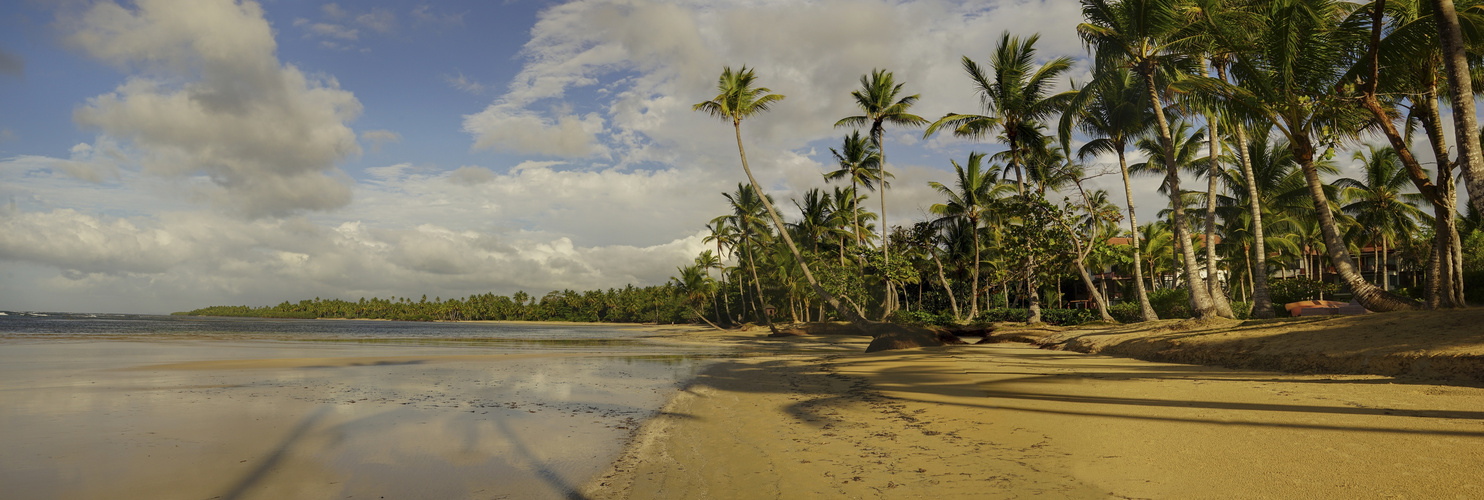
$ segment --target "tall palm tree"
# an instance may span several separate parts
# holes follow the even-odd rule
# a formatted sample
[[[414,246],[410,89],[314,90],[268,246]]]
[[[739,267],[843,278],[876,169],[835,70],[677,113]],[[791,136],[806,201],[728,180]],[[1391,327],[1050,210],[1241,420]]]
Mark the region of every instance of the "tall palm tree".
[[[834,181],[848,178],[851,184],[850,188],[852,193],[858,192],[857,185],[874,191],[876,183],[881,182],[883,190],[887,187],[884,177],[890,176],[882,167],[881,155],[874,142],[868,138],[863,138],[856,130],[844,137],[840,150],[831,147],[831,152],[837,163],[838,169],[823,174],[826,181]],[[859,208],[857,204],[851,210],[856,246],[862,245],[861,226],[859,220]]]
[[[722,269],[720,257],[709,249],[704,251],[695,258],[694,265],[702,271],[709,280],[710,278],[709,273],[711,269]],[[725,285],[724,282],[719,285],[714,284],[710,289],[712,296],[712,305],[719,322],[727,322],[721,311],[720,301],[716,300],[716,295],[718,291],[725,292]]]
[[[972,151],[965,165],[960,165],[954,160],[950,160],[955,170],[956,178],[954,186],[949,187],[935,181],[928,184],[948,199],[945,203],[934,204],[929,208],[930,212],[940,217],[939,222],[951,220],[965,220],[973,227],[973,256],[971,295],[969,318],[978,317],[979,307],[979,297],[981,249],[979,228],[982,214],[990,207],[996,198],[1002,197],[1009,188],[996,177],[992,171],[988,171],[983,168],[982,161],[984,154]]]
[[[1342,178],[1333,183],[1341,189],[1342,210],[1356,219],[1358,223],[1370,233],[1375,244],[1379,244],[1377,268],[1379,282],[1384,291],[1390,289],[1386,260],[1388,244],[1399,235],[1407,235],[1418,231],[1417,221],[1423,218],[1423,212],[1414,204],[1420,201],[1421,195],[1401,193],[1411,184],[1411,180],[1401,165],[1396,151],[1389,147],[1367,146],[1369,151],[1356,151],[1352,159],[1363,163],[1364,179]]]
[[[1113,77],[1112,68],[1128,68],[1141,75],[1157,127],[1167,170],[1165,183],[1176,215],[1172,218],[1175,237],[1181,248],[1186,275],[1190,281],[1191,300],[1197,317],[1205,318],[1217,315],[1214,303],[1196,269],[1196,260],[1181,195],[1180,180],[1170,128],[1163,107],[1161,83],[1177,76],[1189,68],[1192,59],[1181,51],[1191,41],[1184,32],[1188,24],[1182,15],[1180,0],[1082,0],[1085,21],[1077,27],[1078,34],[1094,53],[1094,80]]]
[[[1146,321],[1158,320],[1157,315],[1149,301],[1142,274],[1142,255],[1140,251],[1138,226],[1133,201],[1126,153],[1132,141],[1148,132],[1151,124],[1143,88],[1136,75],[1124,68],[1116,68],[1109,70],[1117,73],[1100,80],[1100,87],[1085,87],[1080,90],[1076,107],[1071,107],[1062,116],[1059,134],[1063,145],[1069,145],[1072,125],[1095,138],[1078,149],[1077,157],[1083,160],[1101,154],[1112,153],[1117,155],[1123,183],[1133,252],[1133,273],[1141,320]]]
[[[726,251],[731,249],[734,256],[737,237],[737,231],[727,216],[720,216],[713,219],[707,226],[710,233],[703,239],[703,243],[715,242],[717,246],[717,256],[726,259]],[[730,308],[728,292],[723,291],[722,295],[727,321],[732,322],[733,318]],[[719,262],[716,267],[720,271],[722,291],[726,289],[726,268]]]
[[[1240,87],[1213,79],[1194,78],[1185,86],[1187,90],[1219,95],[1249,112],[1266,118],[1287,138],[1294,158],[1302,169],[1331,264],[1358,301],[1370,310],[1387,311],[1421,308],[1422,304],[1379,288],[1367,282],[1356,269],[1346,246],[1314,161],[1321,146],[1331,147],[1342,137],[1360,129],[1371,117],[1348,102],[1332,98],[1334,89],[1342,83],[1354,52],[1353,47],[1362,46],[1368,31],[1356,23],[1342,23],[1348,13],[1345,6],[1334,0],[1274,0],[1270,6],[1262,10],[1260,28],[1239,38],[1235,35],[1223,36],[1224,43],[1237,44],[1232,72]]]
[[[859,235],[863,232],[869,233],[873,230],[873,226],[870,222],[877,216],[872,212],[867,211],[863,212],[859,209],[861,203],[867,197],[857,195],[854,189],[836,186],[829,198],[830,225],[834,230],[840,264],[844,266],[848,237],[852,234]]]
[[[1012,156],[1009,167],[1015,170],[1018,192],[1025,194],[1024,159],[1021,152],[1022,140],[1039,134],[1035,127],[1039,122],[1061,111],[1074,95],[1068,92],[1053,94],[1056,79],[1071,68],[1071,59],[1067,57],[1056,58],[1038,67],[1034,66],[1038,34],[1022,39],[1004,31],[989,65],[990,73],[967,56],[962,57],[963,68],[972,81],[985,114],[950,113],[932,123],[925,132],[924,139],[944,128],[950,129],[955,136],[977,139],[998,133],[1004,136]]]
[[[1484,210],[1484,155],[1481,151],[1479,126],[1477,121],[1471,73],[1466,46],[1453,0],[1431,0],[1441,43],[1444,65],[1447,71],[1449,83],[1449,95],[1454,111],[1455,133],[1459,148],[1458,162],[1462,168],[1471,202],[1476,209]]]
[[[889,226],[886,221],[885,179],[890,176],[886,169],[886,158],[883,146],[884,125],[888,123],[899,126],[916,127],[927,124],[926,120],[908,111],[920,99],[919,93],[898,98],[905,84],[895,83],[893,73],[883,69],[874,69],[870,75],[863,75],[860,80],[861,88],[850,93],[862,114],[843,118],[835,123],[835,127],[861,127],[869,125],[869,135],[878,155],[881,173],[879,177],[883,188],[879,194],[881,205],[881,227],[883,262],[890,266],[889,237]],[[892,282],[887,278],[883,318],[894,310],[896,293]]]
[[[732,123],[734,129],[742,165],[752,187],[760,192],[760,187],[748,165],[740,133],[740,124],[743,119],[768,111],[771,105],[784,99],[784,95],[772,94],[769,88],[755,86],[756,78],[754,71],[744,66],[736,72],[727,65],[718,79],[718,94],[715,98],[694,105],[693,110],[702,111]],[[784,228],[784,224],[769,201],[764,196],[762,203],[774,225],[783,237],[794,257],[799,263],[806,279],[815,292],[835,309],[841,316],[857,326],[864,327],[867,323],[858,312],[845,308],[834,296],[820,286],[810,271],[802,256]]]

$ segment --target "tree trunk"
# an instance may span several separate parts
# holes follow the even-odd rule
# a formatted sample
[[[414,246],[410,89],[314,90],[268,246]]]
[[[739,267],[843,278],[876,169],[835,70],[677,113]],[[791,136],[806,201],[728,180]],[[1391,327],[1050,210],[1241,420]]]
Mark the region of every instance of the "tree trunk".
[[[1353,262],[1339,232],[1321,181],[1313,161],[1314,149],[1307,135],[1295,134],[1291,139],[1291,150],[1295,160],[1302,168],[1317,217],[1328,255],[1338,274],[1349,286],[1355,298],[1367,309],[1379,312],[1420,309],[1421,304],[1381,289],[1364,281],[1363,277],[1353,266]]]
[[[1431,0],[1434,11],[1433,18],[1438,27],[1444,64],[1449,80],[1449,92],[1452,105],[1456,139],[1459,152],[1458,158],[1472,205],[1478,210],[1484,211],[1484,157],[1480,150],[1479,133],[1469,65],[1453,0]]]
[[[769,215],[785,241],[789,249],[800,266],[807,281],[816,293],[833,307],[839,315],[854,325],[864,330],[871,324],[857,312],[847,308],[831,294],[820,286],[797,248],[788,233],[783,223],[753,175],[747,162],[740,134],[740,124],[738,120],[733,120],[739,152],[744,170],[752,186],[758,191],[758,195]]]
[[[1444,276],[1434,276],[1432,280],[1442,286],[1431,291],[1439,293],[1438,297],[1428,296],[1427,303],[1430,308],[1444,308],[1463,307],[1461,274],[1455,273],[1455,266],[1461,264],[1461,252],[1457,247],[1459,236],[1456,230],[1456,209],[1457,199],[1451,165],[1448,161],[1447,140],[1442,128],[1437,92],[1438,83],[1435,78],[1430,80],[1427,90],[1416,103],[1423,108],[1420,118],[1436,159],[1438,167],[1438,183],[1434,185],[1429,183],[1427,191],[1413,179],[1425,196],[1431,192],[1430,200],[1435,214],[1435,243],[1440,250],[1441,267],[1429,268],[1429,272],[1441,272]],[[1423,180],[1428,180],[1424,171]]]
[[[972,296],[969,316],[971,320],[978,317],[979,311],[978,304],[979,298],[980,272],[981,260],[979,231],[977,218],[971,220],[973,225],[974,245],[974,266],[971,271],[972,277]]]
[[[1218,181],[1221,170],[1219,158],[1221,150],[1219,135],[1220,129],[1214,113],[1207,114],[1209,155],[1207,203],[1205,218],[1205,250],[1207,278],[1206,279],[1207,289],[1218,315],[1229,318],[1236,318],[1218,278],[1216,247],[1216,218]]]
[[[1027,271],[1027,278],[1026,282],[1028,291],[1028,324],[1036,324],[1042,322],[1040,305],[1041,303],[1039,292],[1035,278],[1035,267],[1033,259]]]
[[[754,309],[755,315],[774,333],[779,332],[773,324],[769,315],[766,310],[766,304],[763,291],[756,270],[756,266],[751,251],[743,242],[744,255],[748,261],[756,291]]]
[[[1206,319],[1217,314],[1212,300],[1195,268],[1196,259],[1191,241],[1191,236],[1186,222],[1184,205],[1181,199],[1180,179],[1170,129],[1162,108],[1157,87],[1153,75],[1153,68],[1141,68],[1156,120],[1164,153],[1165,165],[1167,169],[1166,182],[1174,212],[1172,219],[1176,240],[1180,245],[1188,284],[1196,318]]]
[[[1124,149],[1124,145],[1121,141],[1118,145],[1118,155],[1120,170],[1125,190],[1131,233],[1131,243],[1133,251],[1133,270],[1137,299],[1140,309],[1140,317],[1142,321],[1151,321],[1159,319],[1150,302],[1144,285],[1141,264],[1140,234],[1136,219],[1135,208],[1132,199],[1129,174]],[[1153,264],[1151,259],[1151,287],[1153,278]]]
[[[1251,317],[1261,319],[1271,319],[1275,315],[1271,299],[1271,294],[1268,282],[1266,266],[1265,231],[1262,222],[1261,201],[1254,172],[1248,152],[1248,140],[1245,127],[1239,125],[1235,127],[1238,151],[1238,157],[1243,168],[1244,179],[1247,185],[1254,238],[1252,249],[1249,253],[1256,264],[1249,273],[1252,289],[1252,310]],[[1225,80],[1225,67],[1217,69]]]
[[[948,296],[955,321],[963,321],[952,289],[946,278],[941,262],[936,253],[935,249],[930,247],[929,252],[937,268],[940,282]],[[977,294],[977,278],[976,276],[975,289]],[[977,295],[973,300],[977,301]]]

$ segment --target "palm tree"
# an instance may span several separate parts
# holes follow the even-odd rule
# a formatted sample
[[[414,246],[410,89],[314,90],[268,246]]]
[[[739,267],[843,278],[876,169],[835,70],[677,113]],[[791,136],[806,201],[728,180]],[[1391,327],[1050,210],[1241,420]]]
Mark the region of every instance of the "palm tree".
[[[1009,167],[1015,169],[1018,193],[1025,194],[1024,160],[1021,140],[1040,135],[1036,127],[1039,122],[1062,110],[1072,97],[1072,93],[1052,94],[1056,78],[1071,68],[1071,59],[1067,57],[1056,58],[1038,67],[1033,66],[1036,55],[1035,43],[1039,40],[1039,34],[1022,39],[1004,31],[989,65],[992,77],[982,67],[967,56],[962,57],[962,66],[972,81],[984,110],[985,114],[950,113],[931,124],[924,133],[924,139],[946,127],[952,130],[955,136],[978,139],[997,132],[1005,138],[1012,156]]]
[[[1180,51],[1189,41],[1182,32],[1188,24],[1181,14],[1179,0],[1111,0],[1082,0],[1085,21],[1076,28],[1085,45],[1094,50],[1094,80],[1112,77],[1114,68],[1129,68],[1142,77],[1157,128],[1167,171],[1165,184],[1175,213],[1172,218],[1175,237],[1180,245],[1196,317],[1205,318],[1218,314],[1211,297],[1197,272],[1195,255],[1181,197],[1180,180],[1170,128],[1163,109],[1160,81],[1177,77],[1190,63],[1191,59]]]
[[[879,157],[880,173],[877,179],[884,183],[880,192],[883,260],[886,265],[890,265],[888,226],[885,219],[886,214],[884,178],[891,177],[887,171],[883,143],[884,124],[889,123],[900,126],[917,127],[928,123],[922,118],[907,111],[919,100],[920,95],[916,94],[898,98],[905,84],[895,83],[893,73],[882,69],[874,69],[870,75],[863,75],[860,80],[861,88],[850,93],[863,114],[843,118],[835,123],[835,127],[861,127],[869,124],[869,135]],[[883,318],[895,309],[895,295],[894,286],[888,278],[886,282],[886,296]]]
[[[1342,238],[1330,201],[1314,163],[1321,145],[1332,146],[1339,136],[1359,130],[1371,116],[1348,102],[1332,98],[1334,89],[1344,81],[1347,59],[1365,38],[1366,30],[1357,28],[1355,23],[1342,23],[1347,13],[1344,6],[1332,0],[1276,0],[1272,6],[1261,11],[1260,27],[1245,36],[1223,34],[1224,43],[1238,45],[1232,71],[1240,87],[1213,79],[1194,77],[1185,90],[1219,95],[1233,104],[1270,121],[1288,140],[1294,159],[1302,169],[1327,252],[1336,271],[1360,303],[1370,310],[1387,311],[1419,308],[1423,304],[1388,292],[1367,282],[1356,269]]]
[[[1468,48],[1464,42],[1453,0],[1431,0],[1434,12],[1433,18],[1437,24],[1442,49],[1444,65],[1448,74],[1450,99],[1453,106],[1456,139],[1459,144],[1458,161],[1461,165],[1472,206],[1484,211],[1484,155],[1481,151],[1479,126],[1477,120],[1470,66],[1468,60]]]
[[[751,274],[756,293],[753,307],[755,315],[772,330],[776,330],[773,326],[770,318],[766,311],[764,293],[757,271],[755,254],[762,245],[762,240],[771,239],[771,233],[761,218],[764,211],[764,198],[759,197],[752,185],[738,184],[736,193],[722,193],[732,207],[733,214],[730,218],[731,224],[737,228],[739,236],[738,242]]]
[[[969,317],[974,318],[978,316],[979,290],[980,280],[979,271],[981,259],[979,229],[982,214],[998,198],[1003,196],[1008,189],[991,171],[983,170],[982,161],[984,154],[972,151],[965,165],[960,165],[954,160],[949,160],[955,169],[956,177],[955,185],[951,188],[937,182],[930,182],[928,185],[947,198],[947,202],[932,205],[929,209],[931,213],[940,216],[939,222],[953,220],[965,220],[973,227],[973,254],[971,297]]]
[[[871,139],[861,137],[858,130],[844,137],[840,150],[831,147],[831,152],[837,162],[839,169],[825,173],[824,177],[826,181],[832,181],[849,178],[851,183],[850,189],[852,193],[858,192],[857,185],[862,186],[869,190],[875,190],[875,183],[880,182],[884,190],[887,186],[883,177],[889,177],[882,167],[881,155]],[[859,207],[855,204],[851,210],[856,246],[862,245],[861,226],[859,220]]]
[[[1133,250],[1133,271],[1141,320],[1146,321],[1158,320],[1157,316],[1149,301],[1143,282],[1138,226],[1132,196],[1126,153],[1131,141],[1147,132],[1151,123],[1142,88],[1136,75],[1123,68],[1114,68],[1116,74],[1100,80],[1100,87],[1085,87],[1080,90],[1076,106],[1070,108],[1062,116],[1059,136],[1064,146],[1070,143],[1070,128],[1075,124],[1082,131],[1097,138],[1080,147],[1077,156],[1081,160],[1101,154],[1113,153],[1117,156],[1123,183]]]
[[[709,249],[704,251],[695,258],[694,265],[698,268],[710,279],[709,271],[712,269],[722,269],[720,257]],[[725,316],[722,315],[720,301],[716,300],[716,295],[718,291],[725,291],[725,284],[724,282],[719,285],[714,284],[711,288],[712,300],[713,308],[719,322],[726,322]]]
[[[714,290],[715,284],[700,266],[694,265],[676,268],[681,275],[672,278],[672,282],[677,289],[685,298],[688,306],[696,316],[714,328],[722,329],[704,316],[699,307]]]
[[[706,227],[711,232],[703,239],[703,243],[715,242],[717,246],[717,257],[723,257],[726,249],[735,249],[737,234],[736,227],[730,224],[730,219],[726,216],[720,216],[713,219]],[[731,322],[733,318],[730,309],[728,292],[723,291],[722,295],[727,321]],[[719,261],[715,266],[720,272],[721,280],[721,289],[726,290],[726,269]]]
[[[753,71],[744,66],[738,72],[726,66],[718,80],[718,95],[711,100],[694,105],[693,110],[704,111],[713,116],[729,121],[733,125],[743,168],[752,187],[760,192],[760,187],[748,166],[740,132],[740,124],[743,119],[767,111],[771,105],[784,99],[784,95],[774,94],[767,87],[755,87],[756,77]],[[863,326],[867,324],[857,311],[848,310],[831,294],[820,286],[810,271],[802,256],[784,228],[784,224],[769,201],[764,197],[762,203],[773,223],[783,237],[794,257],[799,263],[806,279],[815,292],[835,309],[841,316],[857,326]]]
[[[1368,151],[1356,151],[1352,158],[1363,163],[1364,179],[1342,178],[1333,183],[1341,189],[1341,199],[1346,201],[1341,210],[1353,217],[1373,237],[1373,243],[1379,243],[1377,269],[1381,287],[1385,290],[1390,290],[1386,260],[1389,240],[1399,235],[1407,235],[1418,231],[1417,220],[1423,218],[1423,214],[1415,204],[1422,196],[1417,194],[1404,194],[1400,191],[1411,185],[1411,180],[1401,165],[1396,151],[1389,147],[1368,146]]]

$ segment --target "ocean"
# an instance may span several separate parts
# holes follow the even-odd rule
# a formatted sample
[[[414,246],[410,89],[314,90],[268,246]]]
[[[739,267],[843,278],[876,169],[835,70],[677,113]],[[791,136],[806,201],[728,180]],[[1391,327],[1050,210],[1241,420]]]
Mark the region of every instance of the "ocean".
[[[581,484],[607,467],[643,421],[656,413],[670,396],[709,362],[735,354],[724,349],[656,343],[645,339],[649,330],[631,326],[511,323],[421,323],[344,320],[284,320],[135,315],[8,313],[0,318],[0,437],[0,486],[16,498],[576,498]]]

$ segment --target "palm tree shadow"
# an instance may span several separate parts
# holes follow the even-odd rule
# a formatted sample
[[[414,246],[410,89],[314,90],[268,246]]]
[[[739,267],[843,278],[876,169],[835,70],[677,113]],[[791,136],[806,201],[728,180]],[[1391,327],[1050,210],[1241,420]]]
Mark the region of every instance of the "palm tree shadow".
[[[290,450],[321,420],[329,413],[330,407],[321,405],[319,409],[304,418],[279,444],[268,456],[263,458],[258,464],[220,497],[223,500],[238,500],[250,489],[266,478],[284,459]]]

